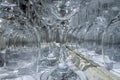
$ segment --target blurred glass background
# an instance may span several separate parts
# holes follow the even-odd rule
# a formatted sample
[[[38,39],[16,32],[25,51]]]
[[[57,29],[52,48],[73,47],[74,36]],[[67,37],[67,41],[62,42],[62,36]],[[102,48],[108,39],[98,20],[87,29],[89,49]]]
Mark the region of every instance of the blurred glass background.
[[[120,77],[120,0],[0,0],[0,80],[38,80],[88,80],[84,72],[78,69],[72,69],[69,62],[70,62],[69,57],[66,55],[67,51],[66,47],[68,47],[72,50],[76,52],[85,56],[86,58],[91,60],[98,64],[109,71]],[[75,72],[78,70],[80,72]]]

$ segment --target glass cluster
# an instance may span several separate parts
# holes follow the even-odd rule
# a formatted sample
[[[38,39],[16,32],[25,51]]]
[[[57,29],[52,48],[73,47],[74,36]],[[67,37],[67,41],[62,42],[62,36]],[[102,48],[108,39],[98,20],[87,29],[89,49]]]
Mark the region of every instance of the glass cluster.
[[[81,70],[77,67],[75,65],[71,60],[74,59],[67,54],[69,49],[76,53],[73,54],[79,54],[85,56],[85,58],[93,61],[109,71],[113,73],[118,76],[120,76],[120,0],[0,0],[0,80],[89,80],[89,77],[87,77],[85,72]]]

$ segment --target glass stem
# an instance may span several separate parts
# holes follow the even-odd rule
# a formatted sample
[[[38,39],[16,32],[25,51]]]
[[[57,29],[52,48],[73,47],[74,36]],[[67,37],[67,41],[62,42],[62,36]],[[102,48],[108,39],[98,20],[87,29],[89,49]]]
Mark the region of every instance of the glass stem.
[[[52,48],[53,40],[53,33],[51,29],[50,28],[48,29],[49,33],[48,31],[50,43],[49,50],[49,54],[53,53],[52,52]]]
[[[104,46],[104,40],[105,32],[103,32],[102,39],[102,53],[104,64],[105,67],[106,65],[105,59]]]
[[[66,58],[66,54],[65,56],[66,52],[65,54],[66,50],[66,47],[64,43],[65,42],[64,39],[66,38],[65,33],[66,35],[65,31],[68,32],[64,29],[65,30],[61,29],[60,29],[59,33],[60,31],[61,33],[62,34],[58,33],[60,34],[60,56],[61,54],[60,59],[61,59],[60,62],[65,62]],[[64,42],[63,43],[63,41],[64,41]]]

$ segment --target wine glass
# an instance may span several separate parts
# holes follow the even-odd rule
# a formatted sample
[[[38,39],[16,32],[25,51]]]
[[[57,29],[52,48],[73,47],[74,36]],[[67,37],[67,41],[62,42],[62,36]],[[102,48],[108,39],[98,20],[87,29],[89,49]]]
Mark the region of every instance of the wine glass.
[[[57,61],[58,60],[57,57],[59,57],[59,53],[56,52],[55,49],[56,48],[58,47],[54,44],[56,44],[55,41],[55,31],[56,33],[55,29],[56,23],[56,19],[52,16],[51,16],[49,12],[46,16],[45,14],[46,14],[45,12],[43,16],[42,14],[42,21],[43,23],[47,28],[49,36],[49,41],[50,39],[49,44],[50,42],[49,47],[49,53],[46,58],[47,58],[47,59],[49,62],[53,60],[55,61],[56,60]],[[57,51],[59,51],[58,49]],[[49,64],[49,66],[50,66],[50,65]]]
[[[109,70],[113,70],[113,72],[119,73],[119,71],[117,71],[120,67],[118,67],[119,65],[119,58],[118,60],[119,56],[119,52],[118,54],[119,50],[118,44],[119,40],[118,42],[119,38],[118,40],[119,35],[118,37],[119,31],[119,26],[118,28],[119,22],[119,8],[118,10],[119,5],[113,0],[113,2],[110,2],[114,5],[109,6],[110,3],[108,3],[102,6],[106,6],[103,8],[102,17],[103,15],[105,19],[106,17],[106,21],[107,21],[103,31],[102,38],[102,51],[104,63],[105,68]]]
[[[36,45],[38,44],[37,39],[35,35],[35,33],[32,27],[27,19],[23,16],[21,12],[19,12],[20,9],[18,8],[16,4],[10,3],[5,0],[5,1],[1,3],[0,8],[1,8],[1,12],[3,12],[3,13],[0,13],[0,28],[2,32],[1,37],[4,41],[4,47],[0,49],[0,54],[2,57],[3,64],[0,68],[0,79],[4,79],[15,78],[19,76],[28,75],[29,75],[34,73],[34,69],[36,61],[38,50]],[[4,12],[5,14],[3,14]]]
[[[58,72],[64,73],[64,71],[67,75],[68,74],[66,70],[68,70],[68,68],[66,64],[66,53],[65,55],[66,51],[65,48],[66,48],[64,44],[63,46],[63,41],[62,43],[65,33],[63,32],[68,30],[65,28],[69,28],[70,27],[69,24],[69,19],[76,13],[77,13],[78,10],[79,12],[79,4],[80,3],[76,4],[74,2],[78,3],[75,1],[73,2],[69,0],[70,1],[63,0],[61,1],[53,1],[51,4],[50,2],[48,3],[46,1],[47,6],[48,4],[50,8],[51,9],[51,13],[59,20],[60,20],[59,27],[57,29],[59,30],[60,38],[60,43],[59,41],[60,45],[60,61],[59,59],[60,63],[58,66],[59,66],[59,69],[56,69],[59,70],[60,68],[60,71]],[[68,25],[67,23],[68,21]]]
[[[119,75],[120,64],[119,57],[120,59],[119,50],[120,50],[119,47],[119,43],[118,45],[119,41],[119,34],[118,36],[119,32],[119,29],[120,31],[119,26],[119,21],[120,23],[119,19],[118,15],[119,17],[119,13],[118,13],[115,18],[111,19],[111,20],[107,25],[103,33],[102,38],[102,51],[104,59],[104,64],[106,68],[106,69],[111,70],[111,72],[115,73]]]
[[[54,44],[56,44],[55,41],[55,34],[56,30],[55,29],[57,24],[55,23],[57,23],[57,19],[53,16],[52,15],[50,11],[51,10],[46,7],[42,5],[42,6],[41,8],[39,3],[38,6],[36,2],[35,4],[37,5],[34,5],[35,10],[35,14],[38,16],[41,21],[41,22],[43,25],[44,26],[40,28],[43,29],[49,34],[44,36],[49,37],[49,42],[48,40],[49,44],[48,43],[46,47],[45,46],[45,50],[43,49],[40,50],[42,51],[40,55],[41,57],[41,59],[39,59],[39,64],[38,64],[40,69],[41,68],[43,67],[46,68],[54,66],[57,64],[59,58],[59,54],[58,51],[59,53],[59,49],[56,48],[58,47]],[[43,32],[41,32],[39,33],[43,34]],[[38,10],[39,8],[40,10],[41,11]],[[46,40],[45,42],[47,42]],[[49,51],[48,49],[49,47]],[[57,50],[58,52],[56,52]]]
[[[44,4],[48,5],[48,8],[50,8],[52,14],[59,20],[60,20],[59,28],[58,28],[60,36],[60,43],[63,43],[62,40],[63,42],[63,38],[66,37],[63,35],[67,34],[63,32],[66,31],[67,33],[67,29],[65,28],[69,27],[69,23],[66,23],[70,21],[69,20],[73,15],[77,13],[78,10],[79,12],[79,4],[81,2],[76,0],[76,1],[69,0],[65,1],[67,0],[62,0],[58,1],[60,0],[55,0],[54,2],[54,0],[50,2],[44,2]],[[60,44],[61,48],[61,53],[60,51],[61,56],[63,52],[64,55],[64,50],[63,50],[65,47],[63,49],[62,44]]]

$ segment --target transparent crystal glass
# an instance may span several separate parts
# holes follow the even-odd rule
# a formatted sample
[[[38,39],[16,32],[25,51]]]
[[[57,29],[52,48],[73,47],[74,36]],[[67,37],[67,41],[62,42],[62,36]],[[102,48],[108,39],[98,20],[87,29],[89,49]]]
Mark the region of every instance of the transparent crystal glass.
[[[77,66],[76,68],[75,65],[71,62],[70,58],[68,59],[67,57],[67,60],[63,62],[61,62],[55,67],[54,67],[44,70],[44,73],[43,71],[41,75],[40,73],[40,80],[60,80],[64,79],[69,80],[77,80],[75,79],[80,80],[87,80],[87,79],[85,75],[82,71],[78,70]]]
[[[53,1],[52,5],[50,5],[52,13],[53,13],[55,17],[61,20],[65,20],[70,19],[78,10],[79,12],[79,9],[80,1],[76,0],[75,1],[69,0],[68,1],[64,0],[59,0],[61,1],[57,0],[59,1],[56,0],[54,1]]]
[[[39,15],[42,17],[41,23],[42,22],[45,27],[45,31],[47,31],[48,35],[45,35],[48,37],[49,41],[47,41],[44,43],[49,42],[47,45],[48,48],[49,46],[49,50],[46,52],[43,53],[45,54],[41,54],[41,58],[40,63],[41,61],[40,65],[43,66],[41,65],[43,62],[44,67],[51,67],[57,65],[57,63],[59,59],[59,53],[55,51],[59,51],[58,46],[57,48],[55,41],[57,40],[55,38],[56,34],[55,36],[56,29],[55,31],[56,25],[56,21],[57,23],[56,17],[55,19],[53,15],[52,17],[52,15],[49,10],[50,9],[45,9],[43,8],[42,12],[44,12]]]
[[[120,58],[119,49],[120,51],[119,44],[119,29],[120,31],[119,26],[119,21],[117,21],[113,23],[108,27],[107,28],[104,33],[102,37],[103,41],[102,39],[103,48],[102,49],[104,57],[105,64],[108,69],[109,70],[113,70],[111,69],[115,70],[115,71],[120,69]],[[119,74],[119,71],[118,72]]]
[[[38,58],[38,49],[39,51],[37,44],[38,44],[35,32],[34,31],[33,26],[31,26],[27,19],[22,15],[19,15],[23,13],[19,12],[19,8],[15,5],[17,4],[8,3],[10,2],[4,1],[6,2],[2,2],[0,6],[1,10],[0,17],[0,31],[1,29],[0,38],[1,42],[2,40],[3,45],[0,46],[0,62],[2,62],[1,66],[0,67],[0,79],[8,79],[18,77],[18,76],[29,75],[33,74],[36,70],[36,65],[35,67],[36,61],[37,56]]]

